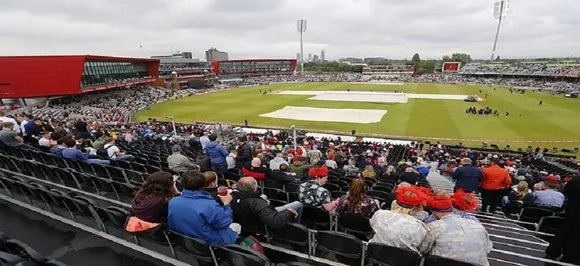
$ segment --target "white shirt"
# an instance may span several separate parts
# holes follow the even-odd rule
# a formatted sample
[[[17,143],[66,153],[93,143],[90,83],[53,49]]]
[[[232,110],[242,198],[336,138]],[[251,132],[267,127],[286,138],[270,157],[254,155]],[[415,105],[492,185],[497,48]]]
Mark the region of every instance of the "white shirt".
[[[28,122],[28,120],[23,120],[20,125],[20,130],[24,136],[25,135],[26,135],[25,127],[24,127]]]
[[[5,123],[11,123],[13,126],[12,130],[19,134],[20,130],[20,127],[16,121],[15,119],[8,117],[0,117],[0,121],[4,122]]]
[[[104,149],[106,149],[109,157],[109,159],[116,159],[117,155],[117,152],[120,152],[120,150],[116,145],[106,144],[104,145]],[[111,148],[108,148],[109,147]]]
[[[335,169],[337,168],[337,163],[333,160],[326,160],[325,162],[326,166],[330,168]]]
[[[50,140],[43,137],[39,140],[39,146],[50,147]]]

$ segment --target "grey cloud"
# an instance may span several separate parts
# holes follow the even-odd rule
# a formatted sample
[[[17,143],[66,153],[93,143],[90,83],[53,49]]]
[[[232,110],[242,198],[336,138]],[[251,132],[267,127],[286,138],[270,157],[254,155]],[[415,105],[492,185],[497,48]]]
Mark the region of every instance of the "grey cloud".
[[[308,19],[308,31],[305,35],[305,52],[316,54],[325,49],[329,58],[336,59],[342,56],[387,56],[393,58],[408,58],[417,51],[425,58],[434,58],[457,51],[467,52],[478,58],[488,58],[497,22],[492,18],[493,1],[485,0],[304,0],[125,0],[121,1],[109,0],[78,1],[66,0],[3,0],[0,12],[0,54],[7,55],[25,54],[86,53],[110,55],[145,56],[171,53],[176,50],[191,51],[198,57],[203,58],[203,51],[210,47],[228,51],[233,58],[263,57],[268,58],[292,58],[299,49],[296,20],[302,18]],[[512,0],[510,13],[502,28],[498,52],[503,57],[526,57],[565,56],[580,54],[580,46],[576,45],[580,40],[580,18],[575,14],[580,8],[580,0],[560,0],[549,2],[537,0]]]

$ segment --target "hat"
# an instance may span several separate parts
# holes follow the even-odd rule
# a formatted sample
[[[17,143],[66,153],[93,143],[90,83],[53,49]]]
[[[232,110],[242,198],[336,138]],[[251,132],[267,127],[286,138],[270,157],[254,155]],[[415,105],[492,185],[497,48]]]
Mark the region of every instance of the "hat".
[[[459,210],[462,211],[475,211],[478,205],[478,202],[475,197],[472,193],[467,193],[460,189],[458,189],[454,194],[452,197],[454,207]]]
[[[334,160],[335,158],[334,153],[333,155],[332,153],[328,155],[328,159],[330,160]]]
[[[424,200],[424,198],[418,193],[422,192],[418,192],[416,187],[399,187],[396,191],[396,200],[398,205],[404,208],[410,209],[420,205]]]
[[[322,178],[328,176],[328,168],[325,166],[318,168],[310,168],[308,171],[308,175],[314,179],[318,178]]]
[[[173,145],[175,146],[172,146],[172,151],[174,152],[178,152],[182,150],[181,146],[177,145]]]
[[[254,167],[260,167],[261,165],[261,160],[258,158],[253,158],[251,162],[251,166]]]
[[[445,195],[436,195],[432,197],[430,204],[429,204],[432,210],[432,211],[445,213],[446,212],[452,212],[453,210],[453,200],[449,197]]]

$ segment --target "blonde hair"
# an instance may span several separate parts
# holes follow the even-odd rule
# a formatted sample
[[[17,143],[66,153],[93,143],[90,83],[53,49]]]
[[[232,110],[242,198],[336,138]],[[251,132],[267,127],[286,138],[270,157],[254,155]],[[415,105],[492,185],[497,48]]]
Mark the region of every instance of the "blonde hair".
[[[362,176],[365,178],[372,178],[372,179],[376,178],[376,173],[372,165],[367,165],[362,173]]]
[[[528,194],[529,190],[529,186],[527,182],[526,181],[522,181],[518,183],[517,188],[517,195],[519,198],[523,198],[524,197]]]

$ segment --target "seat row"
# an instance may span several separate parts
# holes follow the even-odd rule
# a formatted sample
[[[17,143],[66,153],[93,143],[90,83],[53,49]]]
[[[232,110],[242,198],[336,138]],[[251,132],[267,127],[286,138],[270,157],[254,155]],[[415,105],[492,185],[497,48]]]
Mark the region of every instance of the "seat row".
[[[13,266],[65,266],[67,265],[56,260],[50,260],[26,244],[21,241],[17,239],[13,239],[4,233],[0,231],[0,265]]]

